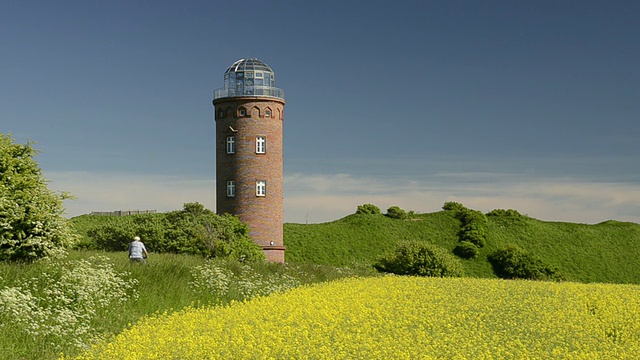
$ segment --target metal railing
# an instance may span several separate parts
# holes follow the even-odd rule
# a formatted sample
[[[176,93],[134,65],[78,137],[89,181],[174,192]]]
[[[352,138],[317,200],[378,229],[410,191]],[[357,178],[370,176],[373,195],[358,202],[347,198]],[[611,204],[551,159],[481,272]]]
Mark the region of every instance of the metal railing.
[[[246,87],[242,88],[234,89],[224,88],[220,88],[215,90],[213,94],[213,100],[227,97],[264,96],[284,99],[284,91],[279,88],[268,86],[260,86]]]

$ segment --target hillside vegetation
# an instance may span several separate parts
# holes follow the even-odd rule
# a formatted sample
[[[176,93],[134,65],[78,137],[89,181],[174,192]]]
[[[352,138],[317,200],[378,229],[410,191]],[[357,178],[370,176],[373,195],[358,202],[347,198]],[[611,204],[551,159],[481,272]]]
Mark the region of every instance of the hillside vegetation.
[[[558,269],[564,279],[580,282],[623,283],[640,283],[640,224],[610,220],[595,225],[560,222],[543,221],[519,214],[512,210],[499,210],[488,214],[483,225],[483,246],[478,248],[477,257],[470,259],[459,258],[467,277],[496,278],[495,272],[487,257],[500,249],[514,245],[539,258],[546,264]],[[402,220],[381,214],[354,214],[335,221],[318,224],[284,223],[284,242],[287,247],[286,262],[337,266],[371,266],[385,254],[392,251],[400,244],[406,242],[424,242],[433,244],[452,253],[460,243],[460,234],[464,224],[452,209],[423,214],[411,214]],[[114,221],[113,217],[85,215],[72,220],[81,236],[86,239],[89,230]]]
[[[546,263],[556,267],[567,280],[582,282],[625,283],[640,283],[640,225],[636,223],[609,221],[594,225],[559,222],[547,222],[520,215],[516,216],[487,216],[486,242],[475,259],[461,259],[466,275],[471,277],[492,278],[497,277],[486,257],[497,250],[511,244],[516,245],[539,257]],[[333,222],[318,224],[285,224],[284,229],[285,244],[287,248],[286,261],[297,263],[311,263],[338,266],[372,264],[382,255],[390,251],[403,241],[429,242],[451,251],[459,244],[459,232],[462,225],[452,210],[425,214],[414,214],[404,221],[379,214],[354,214]]]

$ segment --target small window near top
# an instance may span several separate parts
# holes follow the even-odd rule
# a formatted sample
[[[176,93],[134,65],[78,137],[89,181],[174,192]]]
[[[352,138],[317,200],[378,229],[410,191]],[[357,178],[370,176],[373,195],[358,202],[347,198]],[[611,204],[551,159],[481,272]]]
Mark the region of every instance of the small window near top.
[[[262,154],[266,153],[266,137],[264,136],[258,136],[256,139],[256,153],[258,154]]]
[[[227,197],[235,197],[235,182],[233,181],[227,181]]]
[[[241,107],[238,111],[238,116],[246,116],[246,109],[242,108]]]
[[[262,197],[266,196],[266,181],[264,180],[258,180],[260,181],[256,181],[256,196]]]
[[[229,154],[234,154],[235,152],[235,136],[228,136],[226,140],[226,153]]]
[[[265,112],[265,117],[271,117],[271,111],[270,109],[266,109]]]

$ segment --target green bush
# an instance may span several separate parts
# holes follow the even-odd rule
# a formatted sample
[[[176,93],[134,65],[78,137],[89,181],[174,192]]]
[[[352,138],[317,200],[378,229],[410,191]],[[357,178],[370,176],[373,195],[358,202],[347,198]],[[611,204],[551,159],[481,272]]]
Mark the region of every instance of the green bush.
[[[497,250],[488,257],[496,275],[501,278],[512,279],[551,280],[562,280],[563,278],[556,268],[546,264],[538,257],[529,253],[525,250],[513,244]]]
[[[519,217],[523,216],[516,210],[510,209],[504,210],[506,209],[494,209],[486,214],[486,216],[499,217]]]
[[[450,211],[458,212],[460,211],[467,210],[467,208],[460,203],[451,201],[447,202],[445,202],[442,208],[443,210]]]
[[[458,256],[465,259],[470,259],[477,258],[479,252],[479,248],[474,243],[467,241],[462,241],[454,248],[453,253]]]
[[[387,211],[386,216],[393,219],[406,219],[407,215],[406,211],[397,206],[392,206],[387,209]]]
[[[466,209],[457,212],[456,216],[462,223],[461,229],[458,235],[459,237],[459,241],[467,241],[472,243],[478,247],[484,247],[486,240],[486,234],[488,225],[488,221],[486,217],[481,211]]]
[[[464,228],[459,232],[459,242],[469,242],[480,248],[485,246],[486,238],[486,232],[485,228],[462,227]]]
[[[238,218],[228,214],[218,215],[207,209],[199,203],[186,203],[184,209],[163,214],[148,214],[123,217],[115,217],[105,224],[88,230],[87,235],[92,241],[84,243],[85,248],[112,251],[125,251],[134,236],[140,236],[142,240],[150,251],[168,253],[201,255],[207,258],[229,258],[241,260],[255,260],[264,259],[264,255],[259,246],[255,244],[248,235],[249,231],[247,225],[241,222]]]
[[[357,206],[356,214],[369,214],[376,215],[381,214],[381,210],[376,205],[372,204],[365,204],[361,205]]]
[[[388,254],[379,259],[374,265],[378,271],[392,273],[400,275],[410,275],[440,277],[461,277],[464,273],[460,261],[445,250],[429,243],[408,242],[399,245],[394,252]]]
[[[56,193],[48,189],[47,182],[44,178],[37,163],[33,158],[38,153],[29,142],[25,145],[15,144],[11,135],[0,134],[0,260],[21,261],[31,261],[47,257],[61,257],[66,253],[65,249],[76,241],[78,237],[69,221],[63,217],[64,211],[63,200],[71,197],[65,193]]]
[[[488,223],[486,216],[481,212],[477,210],[467,209],[459,212],[456,216],[463,224],[463,225],[467,225],[474,224],[474,226],[478,228],[481,227],[486,227]]]

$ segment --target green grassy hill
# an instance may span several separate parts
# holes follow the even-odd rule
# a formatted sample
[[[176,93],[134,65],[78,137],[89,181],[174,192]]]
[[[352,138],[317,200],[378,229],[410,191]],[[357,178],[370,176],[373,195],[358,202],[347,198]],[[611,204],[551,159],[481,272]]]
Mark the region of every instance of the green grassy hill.
[[[516,244],[533,254],[542,258],[544,262],[557,267],[569,280],[581,282],[640,283],[640,224],[611,221],[593,225],[558,222],[546,222],[523,216],[515,217],[503,216],[499,217],[489,216],[488,221],[487,243],[476,260],[461,260],[468,276],[487,278],[495,277],[486,256],[506,244]],[[343,266],[358,264],[372,264],[379,256],[394,248],[399,241],[409,240],[430,242],[452,251],[458,243],[457,235],[461,224],[449,210],[434,213],[414,215],[410,220],[399,220],[380,215],[351,215],[336,221],[320,224],[285,224],[284,229],[287,261]]]
[[[488,222],[486,245],[475,260],[461,260],[467,276],[486,278],[496,277],[486,257],[496,250],[509,244],[515,244],[541,258],[545,263],[557,267],[568,280],[583,282],[624,283],[640,283],[640,224],[624,222],[608,221],[594,225],[542,221],[525,216],[487,216]],[[461,223],[451,210],[432,213],[412,215],[408,220],[393,219],[383,215],[353,215],[331,222],[319,224],[303,224],[285,223],[284,228],[284,240],[287,247],[286,262],[339,266],[371,265],[384,253],[392,250],[399,242],[407,240],[429,242],[451,251],[456,247]],[[83,215],[72,220],[81,235],[86,236],[87,229],[104,224],[112,217]]]

